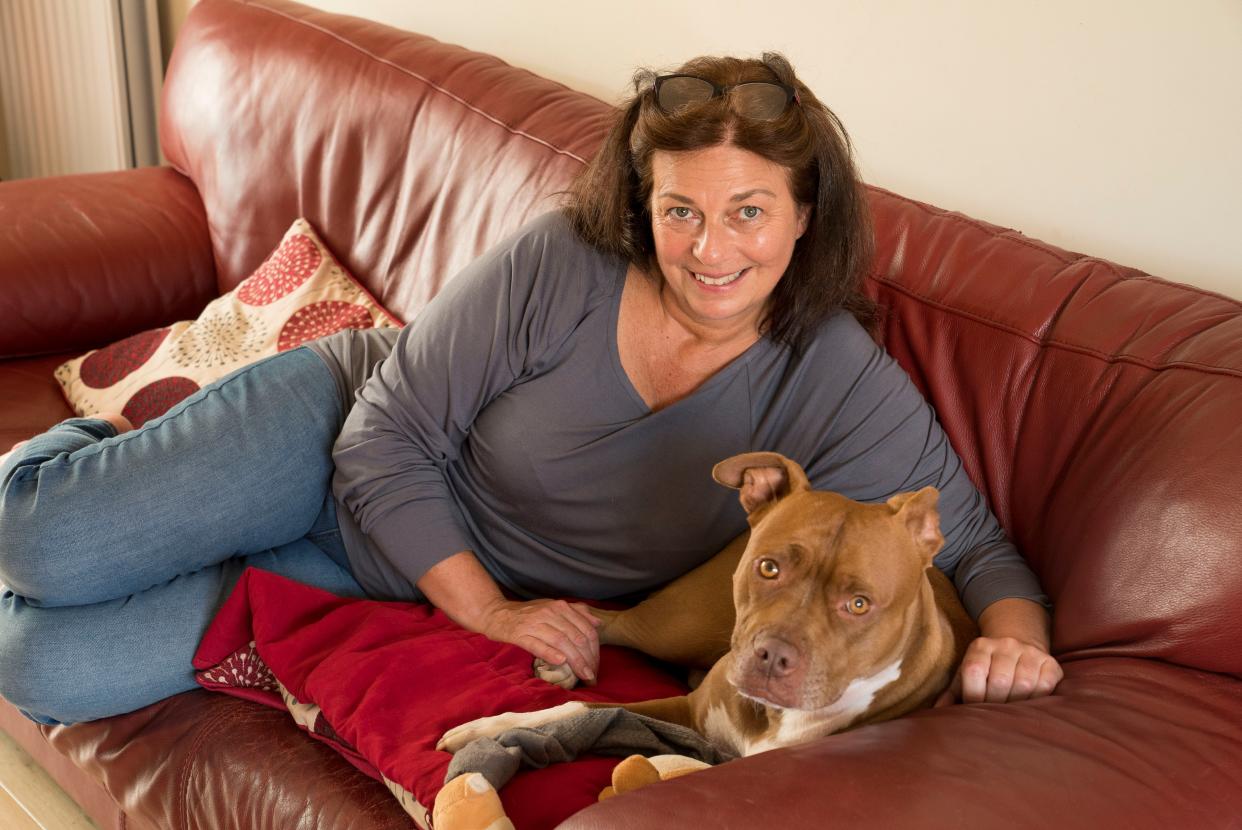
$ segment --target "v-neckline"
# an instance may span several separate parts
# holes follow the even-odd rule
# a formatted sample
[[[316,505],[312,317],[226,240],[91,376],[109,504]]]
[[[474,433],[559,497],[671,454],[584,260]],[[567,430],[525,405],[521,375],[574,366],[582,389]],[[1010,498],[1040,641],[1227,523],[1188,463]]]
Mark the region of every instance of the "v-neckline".
[[[641,409],[644,416],[658,414],[688,403],[732,378],[740,368],[746,365],[767,339],[761,336],[743,351],[717,370],[688,394],[663,407],[653,408],[640,393],[625,369],[620,357],[620,313],[623,296],[630,266],[626,265],[622,269],[612,299],[610,314],[610,326],[609,349],[614,371],[620,383],[633,402]]]

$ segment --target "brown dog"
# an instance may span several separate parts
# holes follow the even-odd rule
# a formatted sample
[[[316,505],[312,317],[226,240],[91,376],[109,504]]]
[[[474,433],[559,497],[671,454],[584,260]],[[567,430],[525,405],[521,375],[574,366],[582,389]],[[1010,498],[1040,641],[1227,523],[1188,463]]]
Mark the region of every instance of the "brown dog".
[[[719,463],[712,472],[717,481],[739,490],[751,529],[714,558],[626,612],[602,612],[601,642],[634,647],[660,659],[712,669],[690,695],[622,705],[627,710],[691,727],[726,752],[742,756],[802,742],[855,726],[888,719],[931,704],[946,686],[976,630],[948,579],[930,563],[943,544],[933,487],[895,496],[883,504],[862,504],[833,493],[813,491],[801,466],[776,453],[747,453]],[[472,740],[521,726],[539,726],[603,704],[568,703],[539,712],[503,714],[466,723],[445,733],[437,748],[455,751]],[[731,574],[733,603],[726,602]]]

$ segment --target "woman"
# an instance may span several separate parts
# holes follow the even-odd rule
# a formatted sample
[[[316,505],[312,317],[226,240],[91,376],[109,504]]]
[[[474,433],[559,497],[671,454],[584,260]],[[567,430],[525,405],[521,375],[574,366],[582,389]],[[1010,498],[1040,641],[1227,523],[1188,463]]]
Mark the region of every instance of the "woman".
[[[244,566],[255,564],[340,593],[430,601],[468,629],[515,644],[590,681],[599,663],[595,621],[585,606],[542,597],[632,598],[701,563],[746,527],[732,493],[709,480],[713,463],[747,449],[775,450],[800,461],[814,485],[870,502],[929,484],[939,487],[946,545],[936,562],[952,575],[983,631],[959,673],[963,700],[1006,700],[1050,693],[1061,674],[1048,652],[1047,614],[1036,582],[971,485],[931,413],[900,369],[865,335],[872,308],[858,291],[871,245],[864,198],[840,125],[777,55],[761,61],[702,58],[660,79],[643,74],[600,152],[571,188],[567,209],[536,220],[468,268],[395,341],[383,331],[341,334],[240,370],[135,432],[118,419],[72,419],[29,441],[0,466],[0,578],[11,587],[0,600],[0,693],[42,722],[85,720],[129,710],[194,686],[188,663],[202,631]]]

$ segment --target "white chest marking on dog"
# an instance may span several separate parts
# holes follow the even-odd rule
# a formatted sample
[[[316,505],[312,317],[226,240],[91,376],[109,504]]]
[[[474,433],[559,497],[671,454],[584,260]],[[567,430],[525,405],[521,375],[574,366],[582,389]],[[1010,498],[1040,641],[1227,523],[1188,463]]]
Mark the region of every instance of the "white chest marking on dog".
[[[522,713],[507,713],[478,719],[462,724],[447,731],[437,744],[436,749],[455,753],[477,738],[484,737],[494,737],[510,729],[522,727],[533,728],[571,717],[587,709],[581,702],[572,701],[545,709]]]
[[[779,726],[756,740],[742,738],[742,745],[738,747],[741,755],[751,755],[773,749],[797,744],[839,731],[867,712],[879,691],[900,677],[901,658],[870,677],[853,680],[838,699],[828,706],[814,710],[781,709]]]
[[[729,715],[723,705],[710,706],[704,719],[703,728],[706,738],[713,744],[719,748],[736,755],[745,754],[741,751],[744,740],[738,727]]]

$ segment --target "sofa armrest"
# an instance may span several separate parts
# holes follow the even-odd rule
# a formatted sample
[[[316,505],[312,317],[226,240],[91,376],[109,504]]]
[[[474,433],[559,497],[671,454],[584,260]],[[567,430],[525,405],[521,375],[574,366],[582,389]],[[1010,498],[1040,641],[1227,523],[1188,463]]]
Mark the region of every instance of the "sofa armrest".
[[[1242,806],[1242,681],[1145,659],[1099,658],[1067,662],[1065,678],[1052,697],[1018,703],[961,705],[915,713],[900,719],[863,727],[798,746],[761,753],[592,805],[560,825],[557,830],[612,830],[673,827],[752,828],[859,827],[940,829],[990,827],[1072,830],[1108,827],[1153,828],[1176,826],[1225,830],[1236,827]]]
[[[0,358],[55,353],[96,347],[139,331],[195,315],[215,294],[215,270],[204,208],[192,181],[170,168],[144,168],[119,172],[0,182],[0,345]]]

